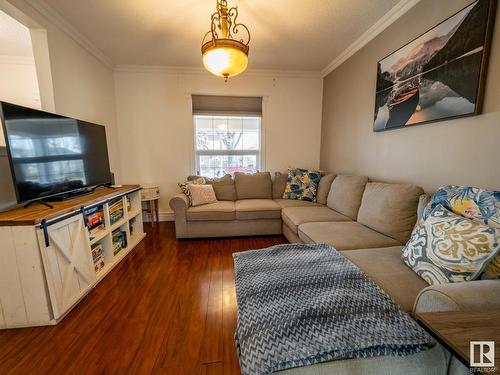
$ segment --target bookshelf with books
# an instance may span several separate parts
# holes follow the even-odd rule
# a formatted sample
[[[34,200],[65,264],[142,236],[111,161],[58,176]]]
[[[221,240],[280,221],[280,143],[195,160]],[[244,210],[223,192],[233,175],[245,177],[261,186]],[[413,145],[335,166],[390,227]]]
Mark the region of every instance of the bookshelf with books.
[[[124,196],[111,201],[108,203],[109,207],[110,224],[113,225],[118,222],[122,220],[124,217],[124,205],[126,205],[126,196]]]
[[[99,205],[88,208],[84,210],[85,223],[87,227],[89,234],[89,239],[92,245],[106,234],[106,225],[104,211],[104,205]]]
[[[11,213],[0,223],[1,237],[5,239],[7,250],[30,261],[29,273],[19,272],[18,264],[6,263],[3,271],[14,269],[18,272],[6,272],[4,275],[20,275],[26,278],[19,285],[19,278],[0,287],[0,292],[15,296],[21,296],[19,302],[31,308],[30,313],[37,317],[28,319],[28,315],[17,314],[20,305],[10,303],[8,299],[0,299],[0,311],[7,311],[13,319],[0,325],[0,329],[9,328],[56,324],[93,288],[138,245],[145,236],[140,208],[140,185],[126,185],[112,190],[107,188],[98,189],[89,195],[62,202],[54,202],[54,209],[36,209],[30,216],[20,209]],[[61,293],[61,290],[71,290],[71,293]]]
[[[105,266],[104,251],[104,244],[102,243],[95,243],[95,244],[91,246],[91,250],[93,263],[94,265],[94,269],[97,275]]]
[[[139,194],[135,194],[130,195],[127,195],[125,198],[127,210],[129,214],[129,217],[134,217],[140,213],[142,213],[142,207],[141,198]]]
[[[128,237],[125,225],[121,227],[116,229],[112,232],[112,233],[113,255],[116,256],[122,249],[126,249],[128,246],[128,241],[127,237]]]

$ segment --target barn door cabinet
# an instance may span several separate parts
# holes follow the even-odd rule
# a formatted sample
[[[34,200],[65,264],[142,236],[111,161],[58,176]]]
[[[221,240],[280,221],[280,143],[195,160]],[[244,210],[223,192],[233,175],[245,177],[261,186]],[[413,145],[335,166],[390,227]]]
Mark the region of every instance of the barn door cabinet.
[[[65,202],[56,203],[54,209],[40,208],[18,209],[0,214],[0,328],[10,328],[56,324],[144,238],[141,204],[139,186],[132,185],[113,190],[103,190],[84,197]],[[96,231],[90,232],[86,214],[97,210],[103,219]],[[101,249],[98,256],[99,264],[96,263],[96,248]]]

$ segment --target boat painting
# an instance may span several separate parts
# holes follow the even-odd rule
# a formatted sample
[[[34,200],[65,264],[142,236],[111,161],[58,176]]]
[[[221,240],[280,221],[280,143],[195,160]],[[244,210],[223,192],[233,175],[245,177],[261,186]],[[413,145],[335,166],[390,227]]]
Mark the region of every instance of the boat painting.
[[[479,114],[481,110],[487,62],[495,12],[496,0],[477,0],[468,6],[398,50],[378,62],[374,119],[374,131],[381,131],[458,117]]]

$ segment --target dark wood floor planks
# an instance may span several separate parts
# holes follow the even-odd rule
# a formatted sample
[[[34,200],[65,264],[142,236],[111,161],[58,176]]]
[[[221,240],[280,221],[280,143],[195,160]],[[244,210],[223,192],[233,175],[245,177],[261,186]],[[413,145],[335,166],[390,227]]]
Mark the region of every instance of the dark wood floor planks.
[[[147,226],[148,237],[119,265],[57,326],[6,330],[0,331],[0,374],[135,374],[164,374],[231,375],[240,373],[234,342],[236,323],[236,302],[232,253],[275,245],[286,241],[282,236],[176,241],[172,223],[162,223],[154,227]]]

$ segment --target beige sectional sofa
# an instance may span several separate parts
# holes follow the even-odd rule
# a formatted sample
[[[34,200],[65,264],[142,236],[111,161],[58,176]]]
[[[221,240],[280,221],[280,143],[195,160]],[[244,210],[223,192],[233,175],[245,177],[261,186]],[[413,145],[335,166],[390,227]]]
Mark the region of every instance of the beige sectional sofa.
[[[229,177],[212,181],[218,202],[190,208],[188,198],[183,194],[177,195],[171,199],[170,206],[175,213],[176,238],[219,237],[282,234],[282,209],[286,207],[293,207],[298,206],[303,207],[320,206],[320,203],[314,203],[302,201],[282,199],[286,175],[279,175],[273,179],[268,171],[251,175],[236,172],[234,180]],[[322,186],[321,195],[328,196],[329,186]]]
[[[470,282],[430,286],[401,260],[402,248],[409,238],[414,226],[430,198],[420,187],[408,184],[392,184],[369,181],[366,176],[328,175],[322,177],[318,193],[318,203],[281,199],[284,188],[284,175],[277,174],[273,180],[269,173],[261,173],[254,176],[235,175],[233,200],[223,201],[200,207],[188,207],[188,202],[184,195],[175,196],[169,203],[175,214],[175,224],[177,238],[239,236],[283,233],[290,242],[317,243],[329,243],[360,268],[407,312],[466,310],[500,308],[500,280]],[[384,373],[390,368],[408,372],[407,364],[417,366],[423,358],[416,356],[404,365],[396,363],[396,359],[385,359],[381,364],[378,359],[338,361],[283,372],[292,374],[355,373]],[[436,353],[435,349],[426,354],[430,361],[435,361],[436,373],[456,374],[465,371],[465,367],[454,359],[449,365],[449,355]],[[214,188],[217,195],[217,186],[215,181]],[[225,181],[226,187],[231,182]]]

